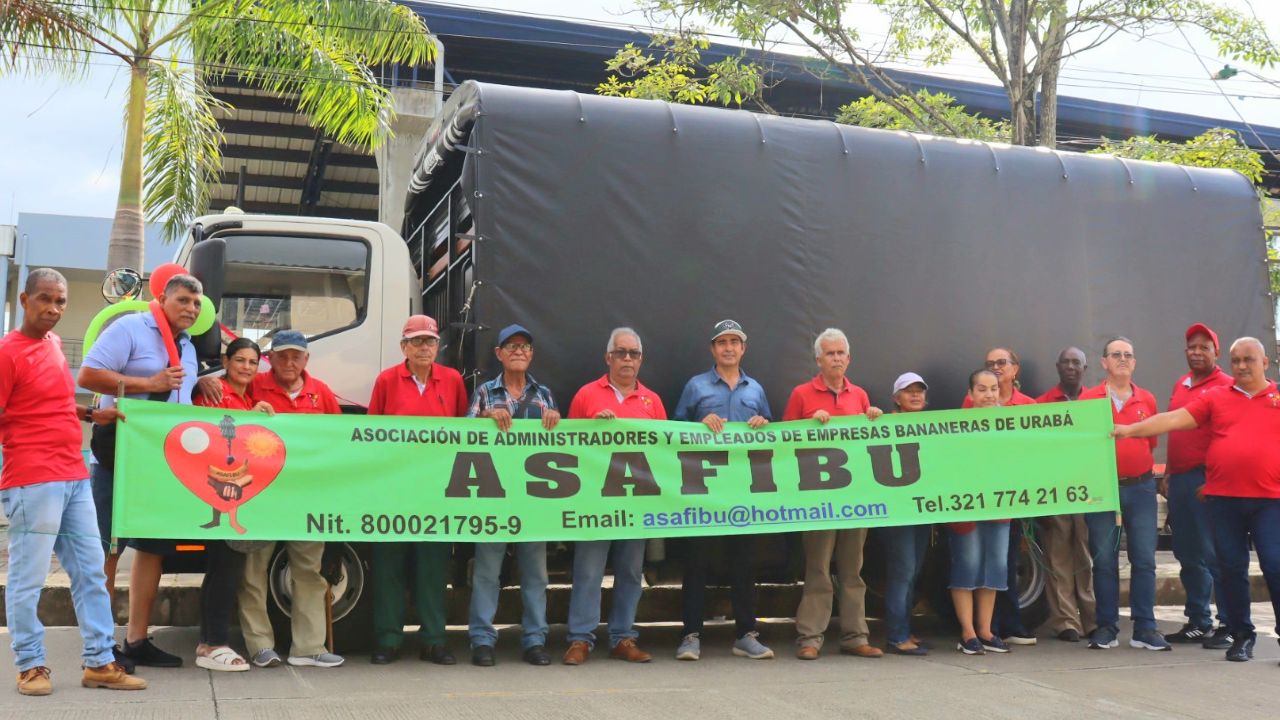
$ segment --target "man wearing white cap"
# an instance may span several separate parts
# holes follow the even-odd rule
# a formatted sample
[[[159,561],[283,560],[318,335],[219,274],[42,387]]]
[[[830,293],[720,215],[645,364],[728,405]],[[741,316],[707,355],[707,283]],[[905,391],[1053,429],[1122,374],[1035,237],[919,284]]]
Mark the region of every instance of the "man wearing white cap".
[[[740,324],[733,320],[723,320],[714,326],[710,349],[715,364],[713,368],[690,379],[682,392],[672,419],[704,423],[713,433],[721,433],[726,422],[744,422],[752,429],[758,429],[769,422],[771,411],[762,386],[741,370],[741,360],[746,351],[746,335]],[[735,655],[755,659],[770,659],[774,652],[759,641],[755,613],[755,581],[758,535],[732,535],[725,538],[723,558],[727,561],[731,584],[731,597],[737,636],[732,651]],[[676,656],[682,660],[697,660],[700,656],[700,638],[704,620],[708,562],[715,547],[714,538],[688,538],[682,590],[684,631]]]

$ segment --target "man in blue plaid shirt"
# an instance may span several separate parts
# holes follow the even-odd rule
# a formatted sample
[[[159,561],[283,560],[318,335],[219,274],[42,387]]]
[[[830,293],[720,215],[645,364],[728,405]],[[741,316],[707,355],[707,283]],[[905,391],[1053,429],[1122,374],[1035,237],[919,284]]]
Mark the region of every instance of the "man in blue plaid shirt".
[[[539,383],[527,372],[534,355],[532,334],[521,325],[511,325],[499,331],[495,353],[503,369],[495,378],[476,387],[467,416],[492,418],[503,433],[510,430],[513,419],[541,419],[543,428],[551,431],[559,421],[560,415],[549,388]],[[493,625],[500,591],[500,573],[507,546],[505,542],[476,543],[470,607],[469,632],[472,649],[472,664],[479,666],[494,666],[497,633]],[[551,659],[545,648],[547,632],[545,588],[548,582],[545,542],[514,543],[520,574],[520,585],[523,609],[522,620],[523,661],[533,665],[548,666]]]

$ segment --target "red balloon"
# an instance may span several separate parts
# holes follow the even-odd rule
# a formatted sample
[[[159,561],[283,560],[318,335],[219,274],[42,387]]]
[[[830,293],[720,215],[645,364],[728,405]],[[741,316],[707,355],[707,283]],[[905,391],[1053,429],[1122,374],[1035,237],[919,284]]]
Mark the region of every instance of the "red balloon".
[[[181,367],[181,361],[169,322],[157,300],[151,300],[149,306],[163,339],[169,359],[169,367]]]
[[[162,294],[170,279],[176,275],[184,274],[188,271],[184,267],[175,263],[165,263],[156,267],[152,272],[149,279],[149,288],[153,297],[157,297]]]

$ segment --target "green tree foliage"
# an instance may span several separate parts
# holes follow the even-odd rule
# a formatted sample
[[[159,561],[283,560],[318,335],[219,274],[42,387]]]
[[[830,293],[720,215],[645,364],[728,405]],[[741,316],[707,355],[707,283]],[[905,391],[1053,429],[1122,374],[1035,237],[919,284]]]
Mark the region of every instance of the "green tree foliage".
[[[229,109],[208,90],[229,78],[296,100],[300,110],[318,130],[340,142],[373,149],[387,136],[394,108],[389,91],[380,85],[372,68],[383,63],[423,64],[431,60],[434,46],[426,27],[414,10],[390,0],[33,0],[0,0],[0,72],[78,76],[90,65],[115,60],[129,70],[123,130],[123,146],[119,198],[108,247],[108,266],[142,268],[143,215],[163,221],[169,238],[181,233],[192,216],[207,209],[208,187],[222,171],[218,115]]]
[[[1058,78],[1063,62],[1104,44],[1120,33],[1135,37],[1176,28],[1194,28],[1207,32],[1222,54],[1263,65],[1275,64],[1280,54],[1260,21],[1210,0],[641,0],[643,8],[656,16],[696,17],[731,28],[743,41],[768,49],[781,33],[798,40],[848,80],[898,111],[922,132],[941,127],[950,135],[962,135],[933,105],[917,103],[917,97],[882,68],[885,62],[940,64],[951,60],[959,50],[976,57],[1004,89],[1010,102],[1012,142],[1019,144],[1055,146]],[[864,37],[860,30],[868,13],[877,13],[890,21],[888,36],[883,42]]]
[[[1009,142],[1011,130],[1008,121],[997,121],[967,112],[965,106],[956,104],[954,97],[943,93],[932,93],[927,90],[919,90],[908,99],[899,97],[893,105],[870,95],[840,107],[836,118],[837,122],[866,127],[913,131],[920,131],[920,123],[910,118],[897,108],[908,103],[932,108],[934,112],[922,118],[925,131],[936,135],[960,137],[988,141]],[[946,119],[946,124],[933,121],[934,114]]]
[[[746,101],[765,111],[771,111],[762,98],[765,72],[758,64],[743,62],[740,56],[729,56],[717,62],[703,65],[701,55],[709,46],[709,40],[695,32],[683,32],[672,34],[656,34],[646,50],[630,42],[606,62],[607,80],[597,86],[597,94],[609,96],[660,100],[685,104],[701,104],[710,102],[741,107]]]

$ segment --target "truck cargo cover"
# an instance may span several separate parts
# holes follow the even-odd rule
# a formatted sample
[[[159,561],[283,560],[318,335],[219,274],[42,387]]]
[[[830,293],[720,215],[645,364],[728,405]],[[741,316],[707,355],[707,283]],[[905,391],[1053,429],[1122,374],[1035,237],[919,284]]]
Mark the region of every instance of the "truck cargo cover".
[[[955,407],[961,401],[967,377],[991,346],[1008,346],[1022,355],[1022,389],[1036,395],[1057,382],[1053,362],[1062,347],[1077,344],[1089,355],[1088,385],[1102,380],[1099,354],[1105,340],[1119,333],[1133,339],[1139,361],[1134,380],[1164,400],[1173,381],[1185,371],[1183,332],[1193,322],[1207,322],[1227,343],[1241,335],[1259,336],[1272,351],[1274,335],[1258,199],[1250,183],[1238,173],[966,141],[704,107],[470,83],[456,91],[417,157],[407,205],[410,213],[461,173],[476,218],[477,348],[488,359],[498,328],[519,321],[535,334],[537,354],[532,370],[566,408],[575,389],[603,373],[606,339],[613,326],[633,326],[645,342],[641,380],[673,407],[687,378],[712,366],[708,345],[713,324],[728,317],[741,322],[750,338],[743,369],[765,385],[778,420],[791,388],[816,374],[812,341],[825,327],[843,328],[852,342],[851,380],[867,388],[874,402],[889,410],[891,381],[901,372],[917,371],[929,382],[932,407]]]

